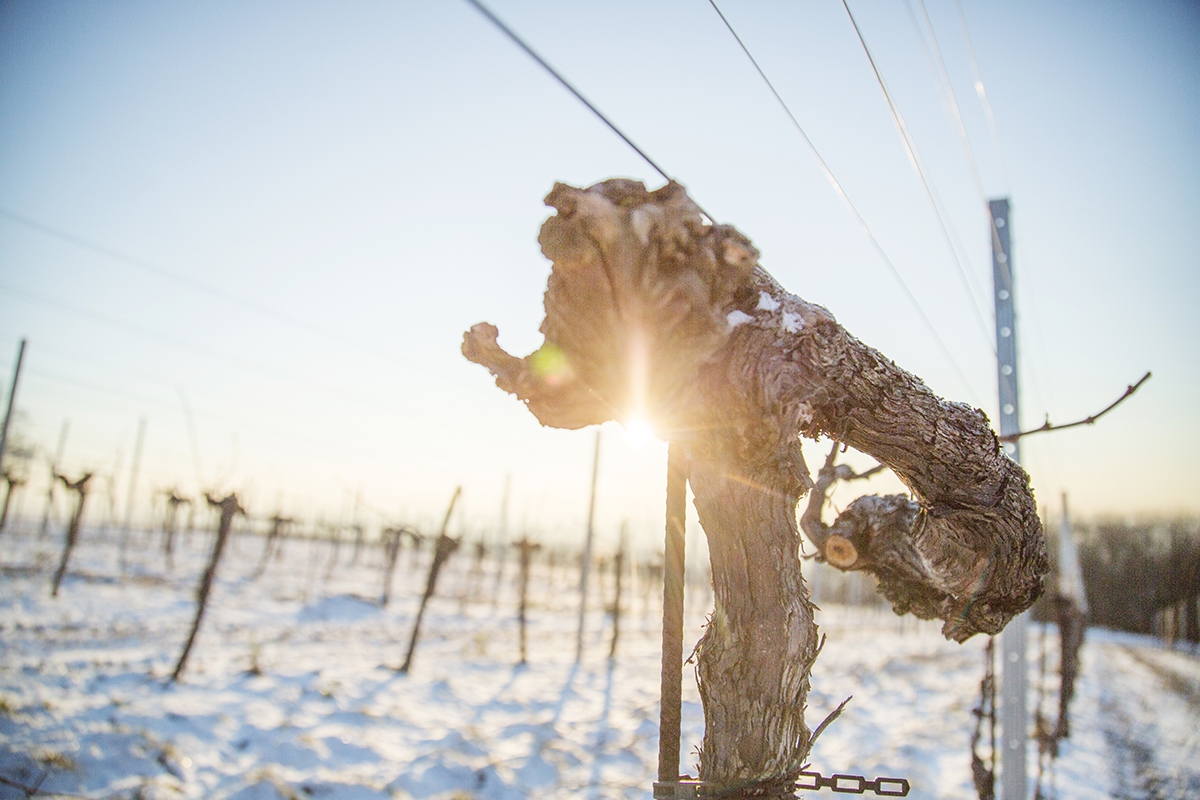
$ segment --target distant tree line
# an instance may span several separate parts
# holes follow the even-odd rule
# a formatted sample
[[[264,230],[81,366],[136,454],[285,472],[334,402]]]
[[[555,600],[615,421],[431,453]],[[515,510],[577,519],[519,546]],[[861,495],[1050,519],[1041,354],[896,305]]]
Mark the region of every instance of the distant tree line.
[[[1194,641],[1200,636],[1200,622],[1197,618],[1197,599],[1200,594],[1200,520],[1178,518],[1173,520],[1123,521],[1098,521],[1089,525],[1077,525],[1076,532],[1081,567],[1089,608],[1089,624],[1136,633],[1155,633],[1155,616],[1164,608],[1181,607],[1185,610],[1182,637]]]

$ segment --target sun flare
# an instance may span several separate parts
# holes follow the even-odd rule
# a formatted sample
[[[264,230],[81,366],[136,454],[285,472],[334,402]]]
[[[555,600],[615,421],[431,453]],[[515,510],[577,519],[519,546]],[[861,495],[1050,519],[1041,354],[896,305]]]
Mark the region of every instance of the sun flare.
[[[633,417],[625,422],[623,425],[627,442],[634,447],[640,448],[656,440],[653,430],[648,421],[640,417]]]

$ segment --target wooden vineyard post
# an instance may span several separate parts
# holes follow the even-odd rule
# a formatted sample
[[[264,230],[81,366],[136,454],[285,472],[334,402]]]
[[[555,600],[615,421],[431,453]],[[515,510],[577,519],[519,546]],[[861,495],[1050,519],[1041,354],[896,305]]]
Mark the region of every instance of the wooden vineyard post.
[[[196,515],[198,511],[197,503],[188,502],[188,512],[186,525],[184,529],[185,533],[185,543],[190,546],[194,535],[196,531]]]
[[[492,577],[491,600],[492,609],[498,608],[500,592],[503,581],[509,545],[506,537],[498,540],[494,548],[494,563],[495,571]]]
[[[123,574],[127,567],[126,553],[132,521],[134,502],[138,480],[146,427],[146,417],[140,417],[136,439],[127,495],[124,520],[121,528],[119,544],[119,561]]]
[[[184,504],[192,506],[191,500],[178,494],[174,488],[166,492],[167,504],[166,515],[164,520],[163,535],[163,550],[168,570],[173,570],[173,559],[177,533],[178,515],[179,506]]]
[[[487,546],[481,538],[475,542],[472,547],[473,556],[471,565],[466,576],[466,581],[460,586],[459,595],[459,603],[460,613],[465,613],[468,604],[476,601],[479,591],[479,587],[483,577],[483,561],[487,554]]]
[[[571,429],[644,417],[675,449],[708,542],[714,594],[714,611],[697,648],[697,678],[706,721],[699,770],[704,789],[728,798],[790,796],[814,738],[803,714],[820,642],[800,565],[796,505],[812,484],[799,437],[834,439],[876,458],[908,486],[913,495],[856,499],[830,527],[858,553],[847,568],[871,572],[897,612],[944,620],[943,635],[960,642],[977,633],[996,633],[1040,595],[1048,563],[1044,536],[1026,473],[1004,454],[983,412],[938,398],[919,380],[846,332],[828,310],[787,293],[758,263],[758,250],[734,227],[711,223],[677,183],[650,192],[637,181],[614,179],[583,190],[558,183],[545,201],[558,211],[543,224],[539,241],[552,266],[544,299],[543,346],[524,359],[500,349],[496,327],[480,322],[464,336],[463,355],[489,369],[500,388],[517,396],[544,426]],[[677,766],[665,755],[662,779],[678,781]]]
[[[438,577],[443,564],[458,547],[461,542],[448,536],[447,531],[450,519],[461,492],[461,486],[456,488],[446,512],[438,539],[435,544],[435,550],[428,574],[426,586],[413,627],[406,657],[404,662],[398,671],[407,674],[410,670],[424,613],[428,602],[434,594]]]
[[[27,342],[24,337],[20,342],[12,380],[9,389],[8,399],[5,414],[0,425],[0,465],[2,465],[8,441],[8,434],[13,414],[14,404],[22,368],[24,354]]]
[[[252,577],[253,580],[261,577],[271,556],[275,553],[280,546],[279,541],[285,530],[296,521],[278,513],[271,518],[271,527],[268,533],[260,560]]]
[[[628,545],[628,521],[622,523],[618,550],[614,557],[613,567],[614,571],[614,597],[611,609],[613,622],[612,637],[609,653],[610,661],[615,659],[620,630],[620,621],[622,609],[621,603],[622,595],[622,580],[625,567],[625,556]]]
[[[382,532],[385,564],[380,602],[381,607],[386,608],[389,602],[395,568],[402,545],[402,539],[405,534],[412,535],[407,529],[400,527],[387,527]]]
[[[331,525],[328,529],[330,534],[331,544],[329,559],[326,570],[324,574],[324,580],[328,581],[331,577],[338,563],[342,538],[341,535],[341,527],[337,525]]]
[[[575,659],[575,663],[581,663],[584,642],[589,575],[591,567],[597,485],[601,439],[601,429],[596,429],[593,464],[585,540],[580,563],[580,586],[579,615]]]
[[[511,491],[512,476],[510,472],[505,478],[500,514],[499,526],[495,551],[495,572],[493,582],[491,604],[494,609],[498,607],[500,590],[502,583],[505,566],[506,553],[508,545],[508,510]]]
[[[354,548],[352,554],[351,565],[357,565],[360,557],[361,551],[365,536],[365,528],[362,524],[356,523],[352,523],[351,528],[354,533]]]
[[[211,555],[197,592],[197,607],[191,630],[169,681],[173,683],[179,679],[184,669],[204,615],[219,562],[230,533],[235,515],[246,513],[239,503],[235,492],[220,500],[206,494],[207,503],[212,507],[220,509],[220,520]]]
[[[51,514],[55,512],[54,495],[54,488],[57,483],[58,469],[62,461],[69,428],[69,421],[64,421],[62,426],[54,460],[50,463],[50,479],[47,489],[46,502],[39,530],[39,541],[47,536]]]
[[[515,544],[519,554],[518,601],[519,649],[519,665],[525,665],[527,661],[527,598],[532,556],[534,552],[541,549],[541,545],[530,541],[527,537],[523,537],[520,541]]]
[[[1072,529],[1066,492],[1062,492],[1063,515],[1058,540],[1058,590],[1054,599],[1059,630],[1061,659],[1060,668],[1059,712],[1054,736],[1060,740],[1069,736],[1069,707],[1074,694],[1074,682],[1079,670],[1079,652],[1084,640],[1088,607],[1085,587],[1081,572],[1077,547]],[[1200,576],[1200,562],[1192,570],[1192,585]]]
[[[88,494],[88,484],[94,474],[89,472],[74,482],[69,481],[66,477],[60,474],[55,476],[67,489],[73,491],[77,497],[76,507],[67,530],[59,565],[52,579],[52,597],[56,597],[58,590],[67,568],[69,559],[79,537],[85,505]]]
[[[408,563],[408,571],[411,572],[415,570],[419,563],[420,552],[426,541],[427,536],[415,530],[409,530],[408,535],[411,542],[410,553]]]
[[[5,493],[2,507],[0,507],[0,533],[2,533],[6,528],[11,501],[16,490],[25,485],[27,481],[10,469],[5,469],[3,473],[3,480],[5,484]]]

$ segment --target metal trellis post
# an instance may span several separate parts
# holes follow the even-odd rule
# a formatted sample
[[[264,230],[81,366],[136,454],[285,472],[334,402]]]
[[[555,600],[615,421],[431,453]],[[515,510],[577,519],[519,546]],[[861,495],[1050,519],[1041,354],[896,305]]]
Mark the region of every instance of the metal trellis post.
[[[1028,797],[1026,747],[1029,738],[1027,700],[1027,661],[1026,646],[1029,615],[1027,610],[1011,620],[1001,635],[1001,689],[1000,693],[1001,749],[1000,755],[1000,800],[1024,800]],[[992,224],[992,245],[1000,423],[1000,436],[1019,434],[1019,402],[1010,211],[1009,199],[990,200],[989,207]],[[1019,440],[1003,443],[1006,455],[1019,462]]]

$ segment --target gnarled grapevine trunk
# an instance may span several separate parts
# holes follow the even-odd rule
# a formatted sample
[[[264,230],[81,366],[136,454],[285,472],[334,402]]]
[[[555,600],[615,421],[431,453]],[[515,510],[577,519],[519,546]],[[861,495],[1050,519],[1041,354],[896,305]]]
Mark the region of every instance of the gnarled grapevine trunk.
[[[464,337],[463,354],[492,371],[499,387],[518,396],[543,424],[564,429],[645,416],[662,437],[685,445],[696,508],[709,541],[715,596],[713,616],[699,647],[698,674],[706,720],[700,775],[706,783],[748,790],[786,784],[802,767],[812,738],[803,718],[810,671],[820,645],[799,563],[796,506],[811,484],[798,437],[828,436],[877,457],[910,487],[914,499],[863,498],[864,522],[841,538],[854,542],[857,567],[874,571],[897,610],[945,620],[944,634],[960,641],[977,632],[994,633],[1040,594],[1046,565],[1044,538],[1025,473],[1003,454],[983,412],[937,398],[917,379],[847,333],[826,310],[787,293],[757,264],[758,254],[748,239],[730,226],[710,224],[676,183],[650,193],[637,181],[611,180],[584,190],[558,184],[546,200],[559,212],[544,223],[539,242],[553,266],[545,297],[544,346],[522,360],[500,349],[495,327],[481,322]]]

